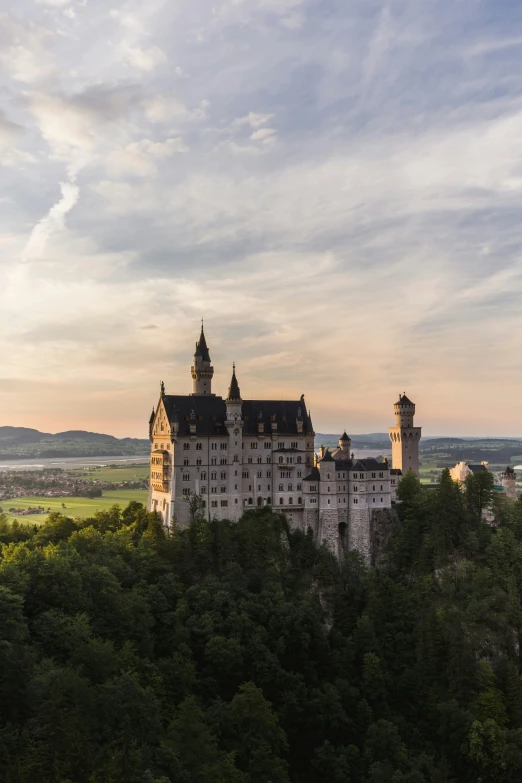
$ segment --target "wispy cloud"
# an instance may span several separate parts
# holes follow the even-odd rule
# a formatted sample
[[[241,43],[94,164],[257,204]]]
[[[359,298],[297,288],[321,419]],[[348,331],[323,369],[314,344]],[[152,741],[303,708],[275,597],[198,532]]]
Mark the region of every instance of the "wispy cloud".
[[[23,263],[38,259],[43,256],[47,243],[52,235],[64,229],[66,215],[77,203],[79,196],[79,188],[76,182],[77,172],[73,169],[68,174],[68,181],[60,183],[61,197],[51,208],[47,214],[33,227],[22,255]]]

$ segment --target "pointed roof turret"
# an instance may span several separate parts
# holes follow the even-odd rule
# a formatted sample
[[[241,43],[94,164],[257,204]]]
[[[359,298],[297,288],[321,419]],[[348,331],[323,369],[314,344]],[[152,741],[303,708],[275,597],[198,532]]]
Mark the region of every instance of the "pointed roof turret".
[[[202,321],[200,338],[196,345],[195,356],[199,356],[203,361],[209,362],[211,361],[208,349],[204,332],[203,321]]]
[[[350,438],[347,434],[345,430],[342,436],[341,435],[340,441],[345,442],[350,442],[351,439]]]
[[[396,405],[414,405],[414,403],[407,397],[405,391],[403,395],[399,395],[399,399]]]
[[[334,461],[334,460],[328,448],[326,450],[320,461]]]
[[[152,440],[152,434],[154,421],[155,419],[155,410],[153,406],[152,411],[152,413],[149,420],[149,436]]]
[[[235,372],[235,362],[233,365],[233,371],[230,385],[227,398],[227,401],[241,401],[241,396],[239,387]]]

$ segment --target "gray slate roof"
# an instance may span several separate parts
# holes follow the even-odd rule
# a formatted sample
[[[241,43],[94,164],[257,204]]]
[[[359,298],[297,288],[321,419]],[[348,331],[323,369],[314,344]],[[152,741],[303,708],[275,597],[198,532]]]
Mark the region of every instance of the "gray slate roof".
[[[179,435],[190,435],[190,424],[196,424],[196,436],[211,436],[215,435],[228,436],[228,432],[225,426],[226,414],[226,403],[220,396],[165,395],[163,399],[169,422],[179,424]],[[242,404],[243,434],[258,435],[258,424],[264,423],[264,434],[271,434],[272,416],[277,424],[277,433],[281,435],[312,435],[311,423],[303,400],[289,401],[244,400]],[[298,433],[297,421],[300,412],[303,423],[302,433]],[[194,417],[190,418],[193,410]]]
[[[231,401],[240,401],[241,399],[240,391],[238,383],[235,372],[235,366],[234,364],[233,371],[227,399]]]
[[[388,462],[380,462],[373,458],[366,458],[368,459],[346,460],[340,460],[336,461],[336,464],[340,470],[354,471],[369,472],[373,471],[374,472],[378,471],[382,472],[391,470]]]
[[[201,357],[203,361],[211,362],[208,348],[206,343],[206,339],[204,334],[203,325],[202,327],[199,342],[196,343],[196,348],[195,355]]]
[[[414,403],[404,394],[405,395],[400,395],[399,400],[396,404],[397,405],[414,405]]]
[[[469,470],[473,473],[487,472],[487,467],[481,464],[468,464],[468,466]]]

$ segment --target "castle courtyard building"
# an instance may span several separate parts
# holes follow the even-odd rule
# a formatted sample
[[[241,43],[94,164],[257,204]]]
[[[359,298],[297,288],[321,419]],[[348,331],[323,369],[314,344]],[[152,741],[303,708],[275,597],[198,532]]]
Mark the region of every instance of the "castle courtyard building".
[[[339,557],[345,549],[357,549],[370,561],[372,529],[378,514],[392,507],[402,467],[373,459],[355,459],[351,451],[351,440],[345,432],[340,439],[338,449],[315,452],[313,423],[303,395],[298,400],[243,400],[234,365],[226,400],[212,393],[213,369],[204,331],[202,327],[191,370],[193,389],[189,395],[169,395],[162,382],[159,401],[150,418],[151,472],[148,508],[158,514],[166,527],[187,525],[190,517],[190,497],[196,495],[201,498],[209,518],[238,520],[245,511],[257,507],[269,506],[285,514],[293,528],[312,532],[318,544],[324,543]],[[413,465],[419,467],[412,441]]]

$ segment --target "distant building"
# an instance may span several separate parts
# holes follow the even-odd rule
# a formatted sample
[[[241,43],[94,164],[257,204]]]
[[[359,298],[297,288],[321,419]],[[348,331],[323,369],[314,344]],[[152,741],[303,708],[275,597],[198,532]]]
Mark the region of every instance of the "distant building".
[[[151,472],[148,508],[159,514],[168,528],[174,521],[182,527],[189,523],[189,498],[197,494],[202,498],[209,518],[238,520],[245,510],[269,505],[284,513],[294,528],[312,532],[318,544],[324,543],[337,555],[345,548],[358,550],[369,560],[371,545],[371,528],[376,512],[391,508],[396,498],[397,485],[404,469],[418,470],[418,446],[421,429],[413,426],[414,406],[404,394],[395,406],[396,426],[390,430],[393,446],[393,465],[373,459],[355,459],[351,451],[351,439],[344,432],[337,448],[331,452],[323,449],[315,456],[312,419],[303,396],[297,400],[242,400],[234,365],[227,399],[212,394],[213,369],[205,335],[202,327],[191,370],[193,389],[189,395],[168,395],[162,382],[159,401],[150,418]]]
[[[450,469],[450,475],[454,482],[464,483],[467,477],[470,475],[488,471],[488,462],[483,462],[479,464],[474,464],[464,461],[460,461],[454,468]]]
[[[517,476],[515,470],[509,466],[507,466],[506,470],[501,473],[501,481],[506,497],[512,500],[517,500],[516,482]]]
[[[508,465],[505,470],[498,475],[493,474],[493,490],[511,500],[517,500],[516,482],[517,476],[515,470]],[[483,473],[489,471],[489,462],[482,462],[479,464],[474,464],[463,461],[450,470],[451,479],[463,485],[468,476]]]

